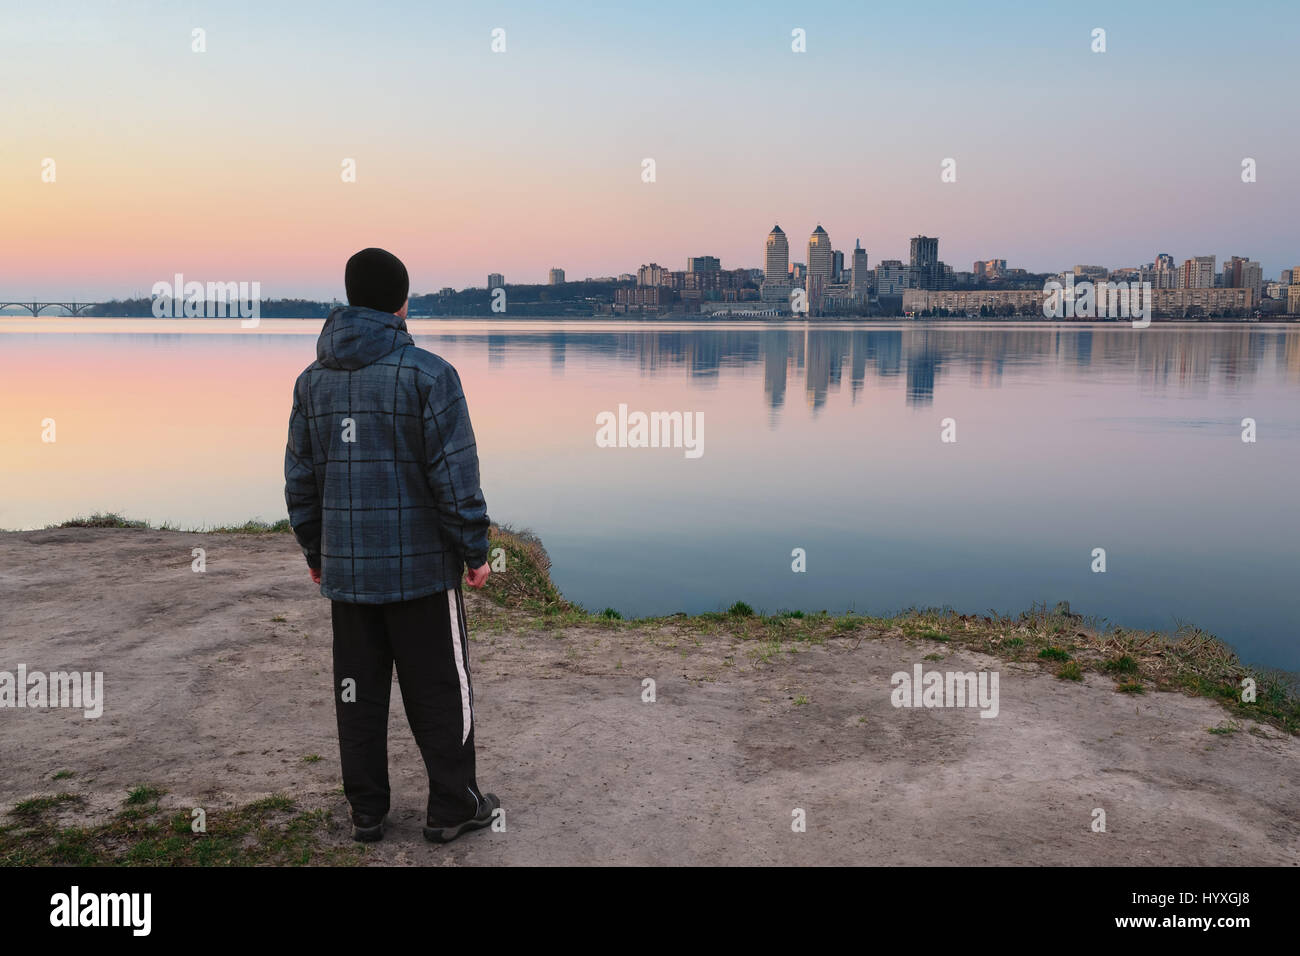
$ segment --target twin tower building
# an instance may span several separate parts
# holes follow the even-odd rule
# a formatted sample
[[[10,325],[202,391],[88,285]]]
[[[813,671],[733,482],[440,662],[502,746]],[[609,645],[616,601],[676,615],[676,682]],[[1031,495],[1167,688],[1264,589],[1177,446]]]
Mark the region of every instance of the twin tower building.
[[[861,248],[860,240],[856,241],[849,267],[845,269],[844,252],[832,249],[830,235],[818,224],[808,240],[806,265],[798,263],[791,270],[789,258],[789,241],[779,225],[775,225],[767,237],[764,264],[764,275],[760,295],[763,302],[783,311],[816,315],[867,303],[871,279],[868,270],[866,251]]]

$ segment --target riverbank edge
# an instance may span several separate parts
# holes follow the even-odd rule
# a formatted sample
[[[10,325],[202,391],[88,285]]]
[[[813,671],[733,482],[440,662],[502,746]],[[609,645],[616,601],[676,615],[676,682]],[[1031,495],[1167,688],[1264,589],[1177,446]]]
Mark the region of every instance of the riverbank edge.
[[[1060,680],[1081,681],[1088,671],[1114,679],[1116,693],[1141,694],[1151,691],[1174,691],[1215,700],[1233,719],[1268,724],[1290,735],[1300,735],[1300,674],[1243,664],[1229,644],[1187,623],[1174,632],[1144,631],[1106,624],[1072,611],[1066,601],[1049,608],[1037,605],[1016,615],[963,614],[948,608],[911,608],[888,617],[794,609],[762,614],[740,601],[724,612],[681,613],[625,620],[614,607],[593,611],[567,600],[551,580],[549,558],[540,539],[531,532],[493,524],[491,531],[492,562],[509,570],[493,575],[481,594],[519,619],[519,624],[545,630],[581,625],[614,629],[671,624],[701,637],[722,632],[741,641],[758,641],[759,657],[771,657],[786,642],[822,643],[830,636],[859,639],[898,637],[932,640],[1014,663],[1048,667]],[[292,534],[287,518],[271,523],[254,519],[239,525],[187,529],[165,522],[159,525],[109,512],[74,518],[45,528],[118,528],[206,534]],[[1227,720],[1212,732],[1230,734],[1244,729]]]

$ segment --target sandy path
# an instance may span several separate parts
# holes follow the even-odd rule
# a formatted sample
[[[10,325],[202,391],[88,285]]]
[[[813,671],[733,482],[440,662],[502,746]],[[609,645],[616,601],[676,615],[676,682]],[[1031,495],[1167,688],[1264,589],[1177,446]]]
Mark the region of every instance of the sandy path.
[[[1267,727],[1223,736],[1207,733],[1226,713],[1209,701],[1172,694],[1123,695],[1095,674],[1081,684],[1060,681],[1034,665],[1015,665],[929,643],[886,639],[836,640],[757,661],[753,643],[676,635],[673,628],[527,632],[513,615],[476,600],[470,611],[481,785],[503,797],[507,831],[480,833],[443,849],[422,841],[423,771],[394,687],[390,750],[394,799],[391,834],[368,858],[385,863],[790,863],[1296,864],[1300,859],[1300,741]],[[69,710],[0,709],[0,806],[65,789],[85,795],[91,815],[116,809],[129,786],[145,783],[168,789],[162,806],[219,808],[286,791],[304,808],[325,807],[343,815],[331,692],[329,615],[289,535],[234,536],[127,530],[64,529],[0,534],[0,669],[104,671],[106,711],[95,721]],[[889,677],[937,651],[951,655],[928,669],[1000,669],[1000,715],[982,720],[974,709],[894,709]],[[189,569],[195,545],[207,549],[207,573]],[[1093,808],[1105,809],[1107,833],[1092,833]],[[641,680],[656,680],[657,702],[643,703]],[[791,832],[794,809],[806,811],[807,831]],[[51,780],[60,768],[77,772],[70,780]]]

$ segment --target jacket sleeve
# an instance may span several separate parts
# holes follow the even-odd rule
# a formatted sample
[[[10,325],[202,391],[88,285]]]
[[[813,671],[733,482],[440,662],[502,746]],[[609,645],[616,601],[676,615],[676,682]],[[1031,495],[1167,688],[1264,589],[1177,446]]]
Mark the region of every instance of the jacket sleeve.
[[[321,505],[314,470],[309,417],[300,400],[299,384],[295,384],[284,463],[285,481],[285,498],[291,526],[310,568],[318,570],[321,566],[321,530],[322,524]]]
[[[481,488],[476,442],[460,380],[454,368],[449,366],[434,380],[423,410],[423,427],[427,454],[426,475],[433,494],[442,527],[452,540],[462,560],[472,569],[486,563],[488,552],[488,533],[490,522]]]

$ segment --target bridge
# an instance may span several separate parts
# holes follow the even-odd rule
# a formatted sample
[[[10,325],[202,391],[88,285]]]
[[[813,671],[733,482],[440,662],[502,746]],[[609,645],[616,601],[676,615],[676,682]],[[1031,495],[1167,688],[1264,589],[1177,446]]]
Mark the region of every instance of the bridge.
[[[77,316],[84,310],[91,308],[100,303],[52,302],[0,302],[0,312],[9,307],[19,307],[27,310],[35,317],[39,317],[42,311],[47,308],[62,308],[71,316]]]

